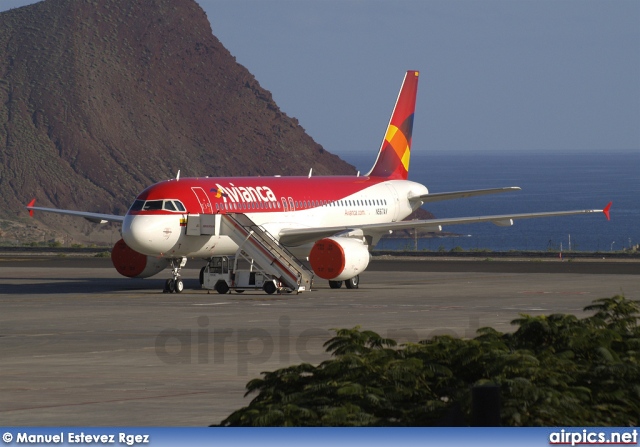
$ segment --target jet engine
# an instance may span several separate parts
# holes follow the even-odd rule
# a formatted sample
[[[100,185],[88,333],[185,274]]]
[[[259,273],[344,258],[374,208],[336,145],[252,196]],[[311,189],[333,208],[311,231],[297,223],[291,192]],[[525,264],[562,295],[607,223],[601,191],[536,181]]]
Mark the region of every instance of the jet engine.
[[[342,237],[332,237],[319,240],[313,246],[309,255],[309,260],[315,274],[324,279],[335,281],[347,280],[356,276],[366,269],[370,260],[370,255],[367,247],[361,240],[357,239]]]
[[[123,276],[134,278],[145,278],[150,277],[164,270],[171,261],[165,258],[160,258],[144,255],[133,250],[121,238],[114,246],[111,252],[111,260],[116,270]]]

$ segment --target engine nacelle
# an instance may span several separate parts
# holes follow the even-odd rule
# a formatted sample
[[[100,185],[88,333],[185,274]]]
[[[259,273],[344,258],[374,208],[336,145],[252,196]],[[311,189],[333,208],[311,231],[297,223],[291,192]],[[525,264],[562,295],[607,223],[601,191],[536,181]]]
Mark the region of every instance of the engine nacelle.
[[[141,254],[128,247],[122,238],[113,247],[111,253],[111,260],[116,270],[123,276],[134,278],[145,278],[150,277],[162,271],[169,265],[170,261],[165,258],[158,258]]]
[[[367,247],[361,240],[343,237],[331,237],[319,240],[313,246],[309,255],[309,260],[315,274],[323,279],[339,281],[352,278],[364,271],[368,265],[370,260],[370,255]]]

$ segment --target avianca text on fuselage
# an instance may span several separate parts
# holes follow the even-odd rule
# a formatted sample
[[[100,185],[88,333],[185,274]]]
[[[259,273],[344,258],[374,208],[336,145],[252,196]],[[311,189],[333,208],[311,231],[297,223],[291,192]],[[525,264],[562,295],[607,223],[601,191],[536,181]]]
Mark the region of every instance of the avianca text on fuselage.
[[[211,192],[213,192],[217,198],[222,198],[224,203],[231,202],[235,203],[246,202],[276,202],[278,201],[272,190],[266,186],[237,186],[230,182],[226,187],[216,183],[216,188],[212,188]]]

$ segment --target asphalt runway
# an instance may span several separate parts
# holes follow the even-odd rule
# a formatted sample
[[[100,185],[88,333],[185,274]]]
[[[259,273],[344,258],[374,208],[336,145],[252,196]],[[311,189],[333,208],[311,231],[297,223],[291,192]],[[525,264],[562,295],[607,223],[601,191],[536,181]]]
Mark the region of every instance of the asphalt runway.
[[[299,294],[267,295],[262,292],[220,295],[200,289],[196,278],[202,262],[191,261],[183,272],[187,289],[181,294],[162,294],[162,288],[168,272],[146,280],[123,279],[110,266],[110,259],[88,258],[2,256],[0,260],[0,420],[4,426],[205,426],[219,421],[251,400],[244,397],[245,383],[265,372],[304,361],[316,363],[327,358],[321,345],[332,335],[331,328],[350,328],[358,325],[404,343],[444,333],[471,338],[479,327],[491,326],[501,331],[514,330],[510,322],[521,314],[571,313],[584,317],[582,309],[596,299],[621,294],[631,299],[640,300],[640,262],[574,261],[475,261],[415,259],[408,260],[376,259],[361,277],[361,286],[358,290],[329,289],[325,281],[317,283],[315,291]]]

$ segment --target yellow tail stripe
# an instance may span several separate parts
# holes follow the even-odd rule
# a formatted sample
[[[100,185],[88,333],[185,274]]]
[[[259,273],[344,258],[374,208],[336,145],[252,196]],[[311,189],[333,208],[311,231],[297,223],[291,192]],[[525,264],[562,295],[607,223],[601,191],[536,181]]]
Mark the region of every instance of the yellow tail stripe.
[[[390,124],[385,139],[391,146],[396,153],[398,157],[401,161],[405,169],[408,171],[409,162],[410,154],[410,148],[407,140],[403,132],[398,129],[400,128]]]
[[[406,171],[408,172],[409,169],[410,153],[409,147],[408,146],[401,160],[401,161]]]

